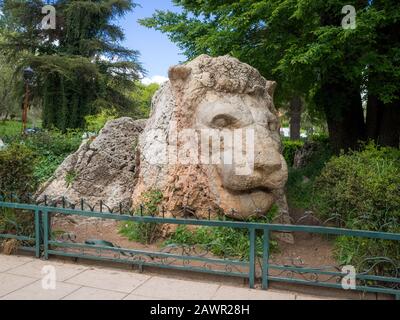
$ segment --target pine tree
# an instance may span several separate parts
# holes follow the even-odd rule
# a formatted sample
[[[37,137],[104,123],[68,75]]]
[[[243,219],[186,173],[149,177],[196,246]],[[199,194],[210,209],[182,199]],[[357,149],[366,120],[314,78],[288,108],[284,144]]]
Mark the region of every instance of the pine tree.
[[[49,1],[35,0],[26,1],[14,0],[3,0],[0,4],[3,16],[0,20],[3,24],[2,33],[5,39],[0,42],[0,51],[16,65],[16,72],[20,72],[25,66],[30,65],[36,73],[34,93],[42,102],[43,110],[43,123],[45,127],[56,127],[62,130],[84,126],[84,116],[96,112],[100,108],[112,108],[123,110],[132,108],[134,103],[125,92],[133,87],[135,82],[143,71],[138,61],[138,52],[124,48],[120,44],[124,37],[123,31],[112,22],[137,6],[130,0],[54,0],[51,4],[56,8],[56,29],[45,30],[40,26],[43,18],[42,8]]]

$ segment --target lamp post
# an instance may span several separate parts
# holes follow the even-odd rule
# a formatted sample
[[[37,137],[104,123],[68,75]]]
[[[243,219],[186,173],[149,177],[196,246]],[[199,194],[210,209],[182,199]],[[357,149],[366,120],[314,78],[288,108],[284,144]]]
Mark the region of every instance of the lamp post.
[[[25,85],[25,93],[23,105],[22,120],[22,134],[25,134],[27,123],[27,119],[29,107],[30,91],[30,86],[32,83],[34,72],[31,67],[28,67],[23,70],[23,77]]]

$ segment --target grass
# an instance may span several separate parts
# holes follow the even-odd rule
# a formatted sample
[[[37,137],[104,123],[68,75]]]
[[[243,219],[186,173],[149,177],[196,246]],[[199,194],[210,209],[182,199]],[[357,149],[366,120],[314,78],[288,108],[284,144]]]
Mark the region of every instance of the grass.
[[[8,120],[9,121],[0,121],[0,138],[2,138],[8,136],[15,136],[21,134],[22,129],[22,125],[21,122]]]

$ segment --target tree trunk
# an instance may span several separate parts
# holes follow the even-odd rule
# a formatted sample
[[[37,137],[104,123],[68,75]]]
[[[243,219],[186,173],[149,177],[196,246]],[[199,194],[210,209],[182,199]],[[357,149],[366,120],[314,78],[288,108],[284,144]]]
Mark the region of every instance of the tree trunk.
[[[397,103],[383,104],[382,107],[382,116],[381,116],[377,142],[381,146],[385,146],[399,148],[400,140],[400,106],[398,101]]]
[[[378,145],[399,148],[400,140],[400,102],[398,101],[389,104],[385,104],[374,95],[370,95],[368,99],[367,118],[367,133],[368,139],[375,141]]]
[[[293,97],[290,103],[290,139],[293,140],[299,140],[301,137],[301,125],[302,105],[302,101],[300,97],[298,96],[294,96],[296,97]]]
[[[380,112],[379,99],[374,95],[369,95],[368,98],[366,123],[367,137],[369,140],[373,140],[376,142],[378,137],[380,118]]]
[[[345,79],[332,78],[334,81],[329,80],[322,83],[321,88],[316,97],[316,101],[323,109],[325,113],[327,121],[330,140],[332,148],[335,153],[340,153],[341,150],[348,151],[348,149],[356,149],[360,141],[365,141],[366,135],[363,107],[359,88],[355,87]]]

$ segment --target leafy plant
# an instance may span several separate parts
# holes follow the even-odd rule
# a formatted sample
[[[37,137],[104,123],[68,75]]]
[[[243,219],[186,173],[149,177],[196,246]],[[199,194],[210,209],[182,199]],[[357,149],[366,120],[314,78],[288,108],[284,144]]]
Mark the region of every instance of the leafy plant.
[[[380,148],[371,143],[364,146],[364,150],[332,158],[327,164],[315,184],[316,208],[322,217],[338,223],[345,228],[400,233],[400,150],[391,148]],[[339,237],[336,242],[336,255],[339,261],[352,264],[359,267],[366,258],[377,257],[386,257],[400,264],[400,245],[392,241],[365,239],[357,239],[349,237]],[[375,272],[383,272],[381,269]]]
[[[152,244],[160,238],[162,229],[162,225],[155,223],[138,223],[129,221],[122,224],[119,231],[120,234],[127,237],[131,241],[137,241],[141,243],[148,244]],[[151,190],[143,194],[143,204],[138,208],[134,211],[138,215],[149,216],[154,216],[158,215],[159,210],[159,206],[163,198],[162,192],[158,190]]]
[[[69,171],[68,171],[65,177],[65,180],[67,188],[71,186],[75,180],[77,175],[77,172],[73,170]]]
[[[296,141],[290,140],[285,139],[284,141],[283,139],[283,155],[289,167],[293,166],[295,155],[297,151],[301,149],[304,145],[304,142],[300,141]]]
[[[190,228],[186,226],[178,226],[176,230],[164,243],[165,246],[178,244],[191,246],[198,245],[218,256],[223,257],[234,257],[243,260],[248,260],[249,258],[250,247],[249,234],[247,229],[241,229],[222,227],[204,227]],[[251,219],[251,222],[266,223],[271,223],[276,215],[277,209],[275,206],[265,218]],[[256,234],[256,252],[257,256],[262,256],[263,252],[263,234],[261,233]],[[276,241],[271,241],[271,250],[277,250],[277,245]]]
[[[314,136],[311,143],[315,144],[315,149],[307,160],[307,164],[301,168],[297,168],[289,167],[289,176],[287,186],[287,191],[288,201],[291,207],[310,210],[315,206],[314,203],[316,200],[314,193],[315,189],[314,187],[315,179],[319,176],[325,165],[329,161],[333,154],[333,153],[329,145],[328,139],[325,137]]]
[[[104,126],[108,121],[112,120],[117,118],[117,111],[114,109],[104,109],[99,113],[95,115],[90,115],[85,117],[85,126],[87,131],[98,133]]]
[[[37,186],[37,182],[34,176],[34,167],[36,164],[36,158],[33,151],[25,145],[17,143],[12,143],[4,150],[0,151],[0,193],[12,193],[17,195],[21,195],[33,192]]]

